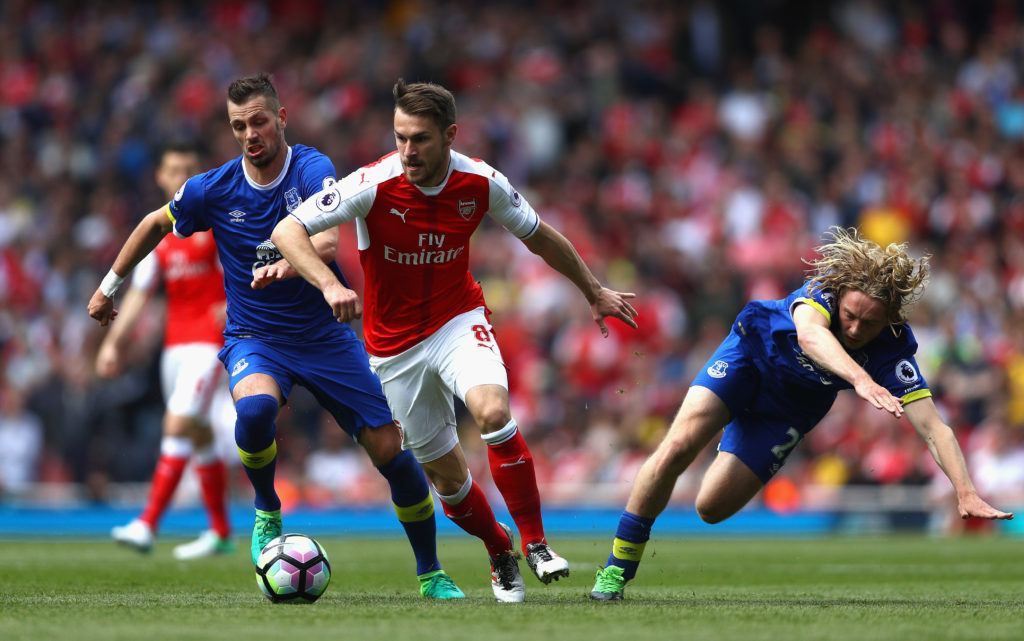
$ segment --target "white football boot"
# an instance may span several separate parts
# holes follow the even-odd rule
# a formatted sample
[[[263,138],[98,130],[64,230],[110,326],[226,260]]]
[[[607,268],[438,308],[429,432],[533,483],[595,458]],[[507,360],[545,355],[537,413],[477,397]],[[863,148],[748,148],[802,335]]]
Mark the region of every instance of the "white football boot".
[[[569,563],[552,550],[546,543],[540,542],[526,545],[527,554],[526,558],[530,568],[542,583],[548,584],[553,580],[557,581],[560,577],[569,577]]]
[[[176,560],[191,560],[232,553],[236,550],[234,543],[228,538],[222,538],[213,530],[206,530],[198,538],[190,542],[176,546],[171,553]]]
[[[149,525],[138,519],[134,519],[125,526],[116,526],[112,528],[111,535],[114,540],[119,543],[133,548],[140,552],[145,553],[151,550],[155,537],[153,530]]]
[[[518,556],[515,550],[513,536],[510,528],[506,524],[498,523],[508,537],[510,550],[496,557],[490,557],[492,588],[497,601],[503,603],[519,603],[525,601],[525,585],[518,566]]]

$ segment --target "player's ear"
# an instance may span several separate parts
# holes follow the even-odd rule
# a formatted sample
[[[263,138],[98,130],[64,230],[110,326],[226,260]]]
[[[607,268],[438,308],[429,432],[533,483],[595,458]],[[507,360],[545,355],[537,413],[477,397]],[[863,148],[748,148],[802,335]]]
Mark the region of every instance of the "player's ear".
[[[445,144],[450,147],[453,143],[457,133],[457,124],[453,123],[446,128],[444,132]]]
[[[281,129],[285,129],[287,124],[287,113],[285,107],[281,106],[278,111],[278,117],[280,124]]]

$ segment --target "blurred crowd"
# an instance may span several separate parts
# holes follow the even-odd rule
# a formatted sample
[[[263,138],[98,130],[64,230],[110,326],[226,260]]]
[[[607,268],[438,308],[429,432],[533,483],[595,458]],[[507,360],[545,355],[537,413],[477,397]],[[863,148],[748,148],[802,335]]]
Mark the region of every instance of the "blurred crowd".
[[[501,169],[547,221],[567,235],[601,280],[618,290],[637,292],[638,332],[616,322],[603,340],[580,293],[496,224],[478,231],[472,267],[485,290],[510,377],[514,414],[532,446],[546,502],[623,503],[637,467],[666,429],[689,383],[748,298],[781,298],[803,281],[807,259],[830,225],[856,226],[879,243],[908,242],[914,254],[931,254],[932,285],[912,316],[922,367],[941,411],[961,438],[979,488],[993,503],[1024,500],[1024,83],[1024,9],[1019,2],[889,2],[585,0],[327,2],[320,0],[105,2],[5,1],[0,6],[0,494],[65,487],[102,501],[123,483],[147,481],[157,454],[162,406],[155,370],[162,320],[157,310],[138,331],[134,370],[113,382],[97,378],[92,364],[102,331],[86,314],[86,303],[137,219],[162,204],[151,174],[160,149],[169,140],[198,140],[208,169],[240,154],[225,116],[225,88],[236,76],[271,71],[289,115],[287,141],[317,146],[334,161],[339,177],[393,149],[390,90],[396,79],[440,81],[455,93],[459,108],[457,149]],[[780,475],[800,486],[929,484],[938,472],[914,431],[844,392],[830,415],[795,453]],[[279,420],[280,478],[287,499],[323,505],[386,500],[386,487],[369,464],[308,396],[299,392]],[[344,230],[339,260],[358,291],[362,286],[352,230]],[[489,477],[481,439],[463,438],[476,479]],[[676,501],[691,501],[705,459],[680,480]],[[460,429],[477,434],[468,416]]]

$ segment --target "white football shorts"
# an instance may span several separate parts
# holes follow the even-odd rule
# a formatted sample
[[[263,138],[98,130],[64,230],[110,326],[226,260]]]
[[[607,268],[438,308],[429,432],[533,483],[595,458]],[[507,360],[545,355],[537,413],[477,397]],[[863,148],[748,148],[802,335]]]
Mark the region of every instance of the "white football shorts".
[[[458,442],[454,396],[465,402],[466,392],[477,385],[492,384],[508,388],[508,374],[483,307],[456,316],[425,340],[398,355],[387,357],[370,356],[370,366],[380,379],[392,413],[403,432],[403,448],[411,451],[420,463],[433,461],[452,450]]]
[[[205,420],[212,423],[211,411],[215,395],[226,393],[227,387],[225,382],[224,367],[217,355],[220,349],[218,345],[206,343],[192,343],[171,346],[164,349],[161,361],[161,381],[167,412],[175,415]]]

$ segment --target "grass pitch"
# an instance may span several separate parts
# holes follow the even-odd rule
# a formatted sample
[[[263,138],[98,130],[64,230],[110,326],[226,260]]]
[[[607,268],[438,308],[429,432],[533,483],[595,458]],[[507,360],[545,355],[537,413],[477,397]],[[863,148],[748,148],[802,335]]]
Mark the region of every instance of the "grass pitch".
[[[608,553],[610,539],[552,539],[558,552],[572,561],[572,576],[545,588],[521,564],[528,589],[525,605],[496,605],[491,594],[486,556],[481,544],[466,537],[443,538],[439,545],[442,562],[469,598],[459,602],[428,602],[419,597],[410,552],[404,539],[346,540],[322,537],[335,569],[330,588],[314,605],[273,605],[259,593],[243,539],[235,556],[187,563],[171,559],[172,540],[164,540],[146,557],[104,541],[17,541],[0,543],[0,639],[183,640],[316,639],[414,641],[570,639],[772,640],[984,640],[1024,638],[1024,570],[1020,540],[899,538],[788,540],[694,540],[658,538],[649,543],[637,580],[627,585],[625,602],[604,604],[587,600],[594,573]]]

